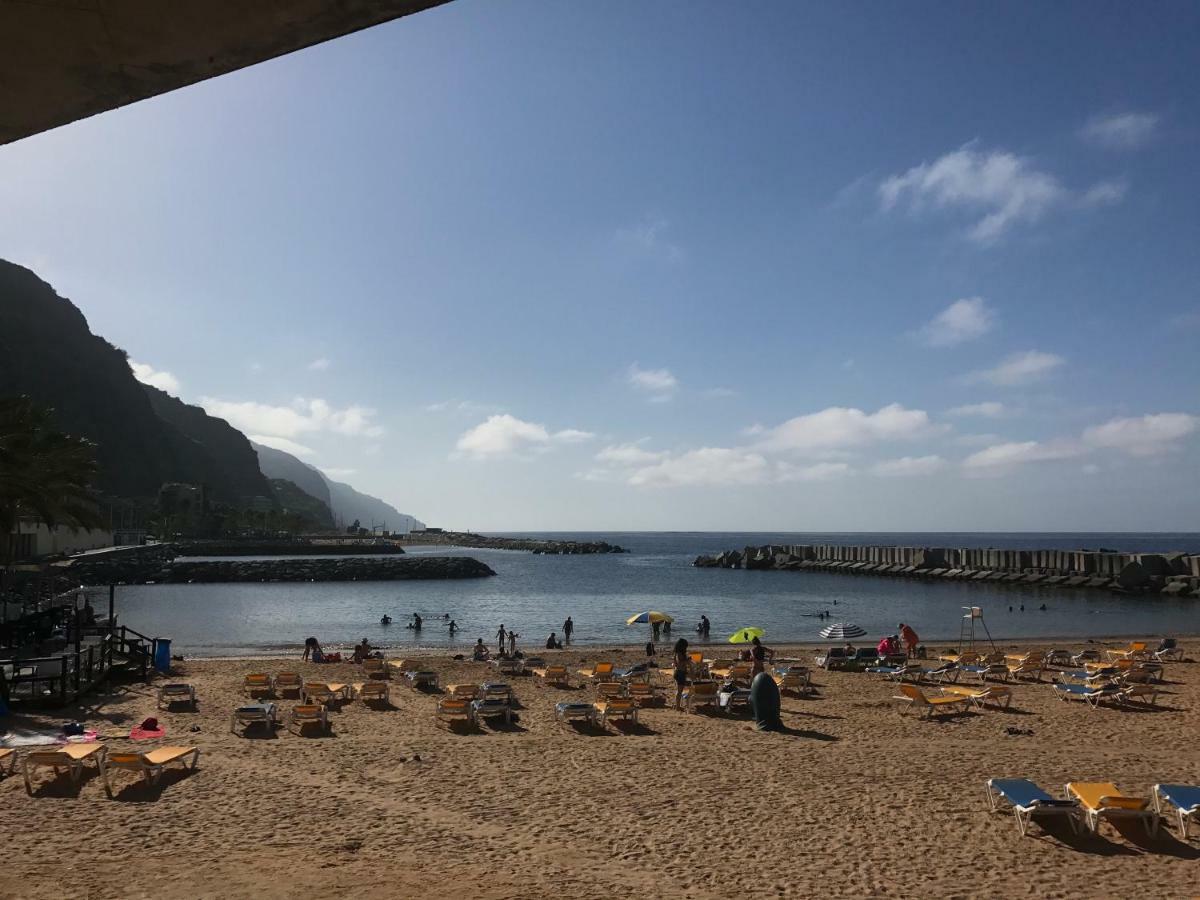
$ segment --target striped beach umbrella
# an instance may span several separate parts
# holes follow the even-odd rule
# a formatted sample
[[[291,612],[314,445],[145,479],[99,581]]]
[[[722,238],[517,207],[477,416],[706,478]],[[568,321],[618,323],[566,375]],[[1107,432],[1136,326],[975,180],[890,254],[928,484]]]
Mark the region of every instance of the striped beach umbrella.
[[[864,636],[867,632],[857,625],[850,623],[838,623],[824,627],[819,633],[822,638],[841,641]]]
[[[660,611],[651,610],[646,612],[635,614],[627,619],[627,625],[653,623],[674,623],[673,617]]]

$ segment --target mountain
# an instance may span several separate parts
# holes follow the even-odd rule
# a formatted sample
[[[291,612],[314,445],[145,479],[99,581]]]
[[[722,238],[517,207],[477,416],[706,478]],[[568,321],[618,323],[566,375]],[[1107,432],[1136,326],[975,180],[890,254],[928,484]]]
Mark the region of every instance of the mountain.
[[[316,468],[283,451],[253,443],[252,445],[258,454],[260,468],[270,479],[284,479],[290,481],[312,497],[327,503],[338,526],[343,527],[358,519],[362,527],[382,526],[392,531],[405,532],[425,528],[424,524],[410,515],[402,513],[389,504],[377,498],[360,492],[348,484],[331,480]]]
[[[28,269],[0,259],[0,395],[26,395],[54,410],[56,423],[65,431],[94,441],[100,470],[96,487],[104,493],[129,498],[154,498],[163,482],[206,483],[211,498],[236,504],[251,497],[271,497],[271,490],[245,437],[224,422],[139,383],[133,376],[125,352],[91,332],[81,311]]]
[[[308,520],[307,530],[318,529],[330,529],[335,525],[328,505],[312,496],[289,480],[272,478],[270,484],[276,500],[283,514],[295,516]]]

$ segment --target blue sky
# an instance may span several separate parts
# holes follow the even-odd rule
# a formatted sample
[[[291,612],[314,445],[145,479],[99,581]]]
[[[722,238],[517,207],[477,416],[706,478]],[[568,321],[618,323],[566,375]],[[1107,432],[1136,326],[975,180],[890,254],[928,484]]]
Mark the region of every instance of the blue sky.
[[[140,374],[432,524],[477,529],[1196,530],[1200,521],[1200,179],[1195,6],[1106,4],[490,3],[458,2],[0,148],[0,255],[30,266],[81,307],[95,331],[128,350]]]

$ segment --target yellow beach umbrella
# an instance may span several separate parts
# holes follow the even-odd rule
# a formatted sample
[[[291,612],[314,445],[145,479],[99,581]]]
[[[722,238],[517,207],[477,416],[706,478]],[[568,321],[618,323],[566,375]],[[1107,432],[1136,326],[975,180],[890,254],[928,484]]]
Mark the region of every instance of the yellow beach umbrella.
[[[754,637],[762,638],[765,633],[763,629],[758,627],[747,627],[739,630],[729,637],[728,642],[736,644],[743,643],[750,643]]]
[[[674,619],[669,615],[659,611],[654,611],[649,611],[636,614],[627,619],[627,625],[653,623],[673,623]]]

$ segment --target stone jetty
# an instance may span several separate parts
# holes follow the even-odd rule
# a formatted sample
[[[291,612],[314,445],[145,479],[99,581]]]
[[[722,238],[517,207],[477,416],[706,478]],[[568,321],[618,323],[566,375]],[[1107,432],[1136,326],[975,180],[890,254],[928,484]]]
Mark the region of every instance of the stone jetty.
[[[537,554],[560,555],[622,553],[629,552],[622,547],[603,541],[564,541],[547,539],[515,538],[488,536],[467,532],[412,532],[403,538],[405,544],[420,545],[446,545],[466,547],[525,551]]]
[[[1177,596],[1200,596],[1200,554],[1172,553],[1125,553],[1107,550],[1018,550],[884,546],[824,545],[768,545],[727,551],[715,556],[698,556],[692,565],[699,567],[803,572],[816,571],[849,574],[979,582],[1106,589],[1128,593],[1158,593]]]
[[[457,556],[435,557],[374,558],[364,557],[210,561],[174,560],[158,554],[118,560],[79,562],[69,568],[69,575],[85,585],[179,583],[266,582],[330,582],[452,579],[487,577],[497,574],[489,567],[474,558]]]

